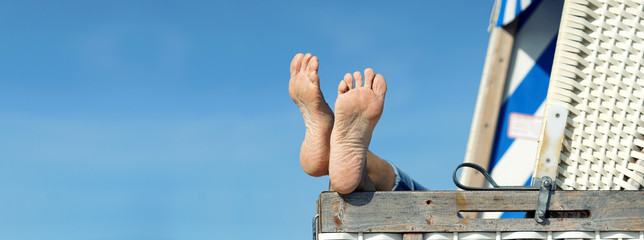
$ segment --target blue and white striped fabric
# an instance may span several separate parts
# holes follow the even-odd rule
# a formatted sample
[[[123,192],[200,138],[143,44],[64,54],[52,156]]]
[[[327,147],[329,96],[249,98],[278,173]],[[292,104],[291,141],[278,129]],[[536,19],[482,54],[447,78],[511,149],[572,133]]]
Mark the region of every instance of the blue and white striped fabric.
[[[535,0],[519,17],[511,61],[509,66],[505,90],[502,104],[499,114],[495,138],[488,168],[492,176],[499,185],[530,185],[537,149],[537,139],[540,132],[541,124],[550,76],[563,4],[563,0]],[[532,1],[503,0],[502,6],[506,2],[506,8],[510,7],[517,8]],[[499,213],[487,213],[485,217],[519,217],[506,212],[503,216]],[[510,1],[520,5],[509,6]],[[499,20],[508,19],[499,17]]]
[[[497,4],[500,4],[498,17],[496,22],[496,26],[504,26],[510,23],[529,7],[533,2],[540,1],[530,0],[497,0]]]

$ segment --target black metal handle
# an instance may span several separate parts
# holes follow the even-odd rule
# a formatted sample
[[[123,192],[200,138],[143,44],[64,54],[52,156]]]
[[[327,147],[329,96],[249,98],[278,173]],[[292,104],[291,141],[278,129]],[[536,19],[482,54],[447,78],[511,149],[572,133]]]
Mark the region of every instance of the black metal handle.
[[[506,191],[513,190],[538,191],[540,187],[536,186],[499,186],[492,178],[487,172],[484,168],[479,165],[472,163],[461,163],[455,170],[453,174],[453,181],[458,188],[465,190],[487,191],[496,190],[502,190]],[[459,179],[457,177],[457,171],[463,167],[469,167],[474,169],[481,173],[490,184],[493,187],[487,188],[489,187],[474,187],[466,186],[460,183]]]

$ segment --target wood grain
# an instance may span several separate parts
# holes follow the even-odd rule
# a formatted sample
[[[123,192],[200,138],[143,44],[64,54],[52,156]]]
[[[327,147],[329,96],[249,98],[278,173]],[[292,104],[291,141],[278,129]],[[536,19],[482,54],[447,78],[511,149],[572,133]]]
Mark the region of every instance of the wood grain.
[[[514,42],[514,35],[516,31],[516,22],[505,27],[494,27],[490,37],[487,54],[485,62],[470,132],[464,162],[468,162],[475,163],[487,169],[489,163],[495,135],[498,117],[502,102],[503,95],[505,88],[508,70]],[[482,187],[485,183],[483,175],[472,169],[468,168],[462,170],[461,181],[464,185],[475,187]]]
[[[321,232],[379,232],[388,233],[441,232],[495,231],[644,231],[644,191],[557,191],[551,196],[548,211],[585,211],[591,214],[589,218],[549,218],[545,225],[537,224],[533,218],[519,219],[464,219],[457,216],[457,212],[470,211],[478,212],[483,211],[499,212],[504,211],[535,211],[538,192],[531,191],[418,191],[416,192],[366,192],[341,195],[334,192],[323,192],[320,197],[320,218]]]

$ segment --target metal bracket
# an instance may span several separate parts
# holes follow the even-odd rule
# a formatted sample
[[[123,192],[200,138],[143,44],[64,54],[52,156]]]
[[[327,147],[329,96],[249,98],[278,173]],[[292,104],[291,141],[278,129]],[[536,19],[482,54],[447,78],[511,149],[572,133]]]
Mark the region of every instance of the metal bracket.
[[[319,217],[321,215],[317,214],[313,217],[312,224],[312,228],[313,240],[317,240],[318,233]]]
[[[537,153],[533,175],[533,185],[539,185],[539,179],[545,176],[548,176],[553,179],[557,177],[557,171],[560,160],[565,132],[569,112],[567,110],[564,106],[553,104],[548,107],[544,121],[543,131],[542,132],[539,139],[539,147]]]
[[[535,217],[536,222],[541,224],[545,224],[545,218],[550,197],[551,193],[555,190],[555,184],[553,184],[552,180],[549,176],[545,176],[540,179],[539,186],[539,192],[538,196],[536,209],[534,219]]]
[[[464,190],[493,190],[500,191],[498,190],[509,191],[539,191],[535,213],[534,217],[537,223],[541,224],[545,224],[546,220],[545,218],[550,197],[556,186],[551,178],[547,176],[540,178],[540,181],[534,181],[536,184],[532,186],[501,186],[497,184],[487,172],[485,169],[478,165],[473,163],[461,163],[455,170],[453,174],[453,180],[455,184],[458,187]],[[458,170],[463,167],[468,167],[473,168],[481,173],[490,184],[493,187],[487,188],[471,187],[461,184],[456,175]]]

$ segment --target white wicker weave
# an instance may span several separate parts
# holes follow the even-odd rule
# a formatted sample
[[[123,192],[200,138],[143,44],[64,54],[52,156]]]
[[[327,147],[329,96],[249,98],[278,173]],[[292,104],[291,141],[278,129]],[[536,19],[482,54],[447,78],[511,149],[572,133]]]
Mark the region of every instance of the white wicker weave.
[[[466,233],[426,233],[423,237],[424,240],[500,240],[523,239],[542,239],[546,240],[561,239],[578,239],[607,240],[611,239],[620,240],[633,239],[644,240],[644,232],[601,232],[597,231],[595,232],[488,232]]]
[[[644,26],[644,0],[567,0],[564,7],[546,106],[557,105],[563,106],[569,111],[556,179],[558,187],[565,190],[639,190],[644,189],[644,111]]]
[[[607,240],[625,240],[629,239],[638,240],[644,240],[644,232],[602,232],[598,231],[592,232],[578,232],[573,231],[569,232],[469,232],[461,233],[455,232],[445,233],[427,233],[423,235],[423,240],[502,240],[525,239],[543,239],[547,240],[560,239],[578,239]],[[398,240],[402,239],[402,234],[375,234],[335,233],[321,233],[318,237],[319,240]]]
[[[403,234],[382,233],[319,233],[318,236],[318,240],[403,240]]]

